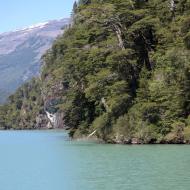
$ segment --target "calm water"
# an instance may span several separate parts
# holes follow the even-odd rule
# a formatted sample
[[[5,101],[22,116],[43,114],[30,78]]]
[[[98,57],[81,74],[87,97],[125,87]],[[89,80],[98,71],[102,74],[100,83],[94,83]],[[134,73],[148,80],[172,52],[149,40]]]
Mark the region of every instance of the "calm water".
[[[113,145],[104,145],[87,142],[74,142],[68,141],[66,134],[61,131],[46,131],[24,132],[26,131],[14,132],[0,132],[0,189],[5,190],[171,190],[190,190],[190,146],[162,145],[131,146]]]

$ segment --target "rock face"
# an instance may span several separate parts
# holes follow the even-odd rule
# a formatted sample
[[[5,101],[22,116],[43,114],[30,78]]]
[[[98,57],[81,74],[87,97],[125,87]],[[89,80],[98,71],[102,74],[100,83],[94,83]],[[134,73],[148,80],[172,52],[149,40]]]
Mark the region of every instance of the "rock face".
[[[62,19],[60,20],[55,20],[44,23],[42,23],[23,29],[12,32],[9,32],[0,34],[0,103],[5,102],[6,98],[16,90],[20,85],[29,80],[33,77],[38,75],[40,70],[41,61],[41,57],[51,46],[53,42],[58,36],[62,34],[64,30],[62,30],[65,26],[69,24],[70,20],[68,19]]]
[[[43,114],[39,114],[36,118],[36,123],[35,128],[40,129],[48,128],[48,121],[47,117]]]

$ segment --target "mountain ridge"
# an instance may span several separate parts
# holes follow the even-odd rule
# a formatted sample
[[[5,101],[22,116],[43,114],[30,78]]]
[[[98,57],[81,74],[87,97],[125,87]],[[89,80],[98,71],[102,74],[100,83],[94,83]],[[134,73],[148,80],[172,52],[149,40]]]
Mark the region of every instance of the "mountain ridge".
[[[53,42],[58,36],[62,34],[64,30],[62,30],[65,26],[69,24],[70,20],[71,19],[66,18],[62,19],[56,20],[51,20],[46,22],[40,23],[23,28],[8,32],[0,33],[0,90],[1,88],[0,97],[0,103],[4,103],[7,97],[11,94],[21,85],[25,82],[38,75],[40,70],[41,61],[41,57],[51,46]]]

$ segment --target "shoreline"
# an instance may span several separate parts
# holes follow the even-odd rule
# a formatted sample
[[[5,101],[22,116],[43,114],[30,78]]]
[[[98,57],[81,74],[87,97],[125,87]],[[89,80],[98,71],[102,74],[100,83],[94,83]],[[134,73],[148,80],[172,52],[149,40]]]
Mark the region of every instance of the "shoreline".
[[[117,142],[105,141],[96,137],[91,137],[87,136],[74,138],[68,136],[71,141],[91,142],[94,142],[100,144],[104,144],[121,145],[190,145],[190,142],[159,142],[161,143],[154,142],[150,143],[136,142],[132,143],[134,142]],[[62,131],[68,132],[68,130],[63,128],[40,128],[20,129],[16,129],[10,128],[12,129],[0,129],[0,132],[7,131],[59,131],[57,132]]]

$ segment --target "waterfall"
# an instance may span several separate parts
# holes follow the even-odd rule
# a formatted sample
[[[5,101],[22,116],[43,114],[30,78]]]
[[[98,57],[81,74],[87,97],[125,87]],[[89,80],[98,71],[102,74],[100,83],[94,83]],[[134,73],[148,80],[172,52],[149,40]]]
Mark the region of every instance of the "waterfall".
[[[57,118],[56,120],[56,114],[52,114],[46,111],[46,114],[49,120],[52,127],[56,127],[56,122]],[[48,125],[49,127],[49,124]]]

